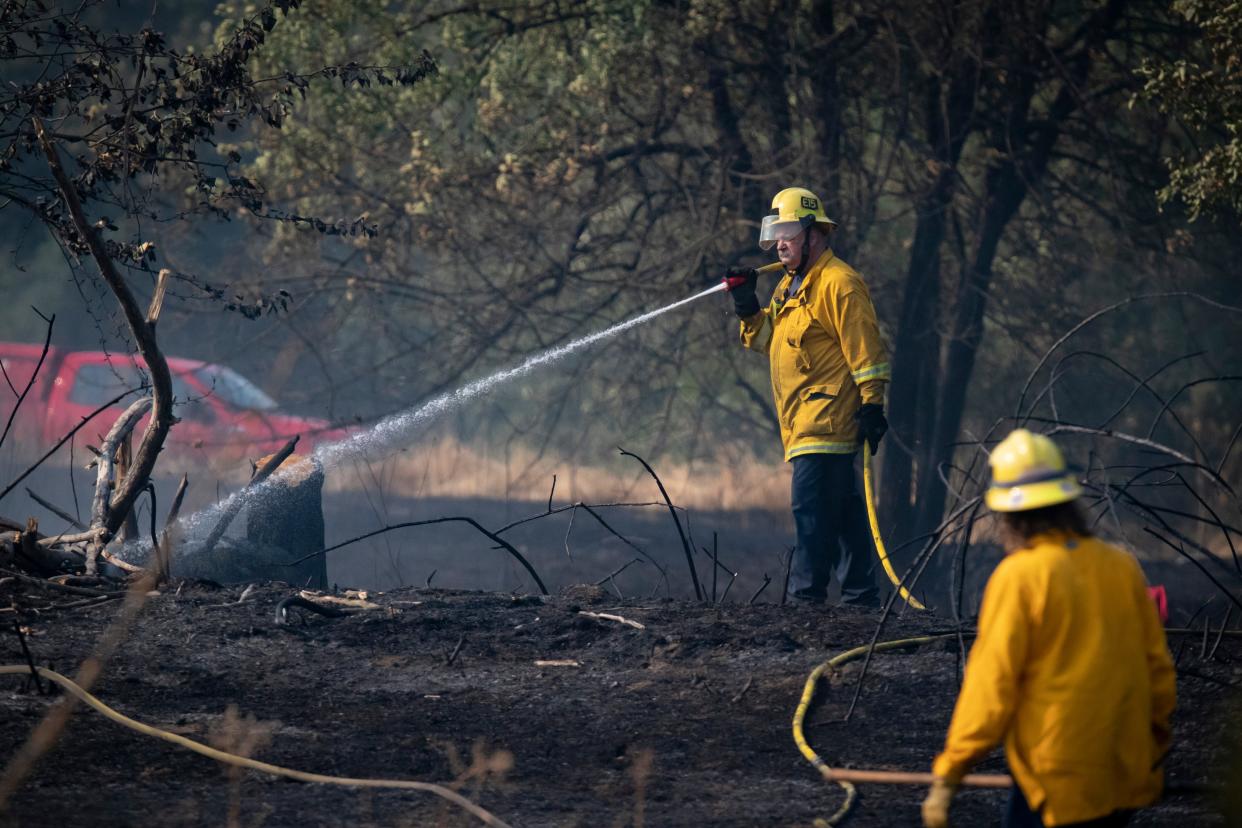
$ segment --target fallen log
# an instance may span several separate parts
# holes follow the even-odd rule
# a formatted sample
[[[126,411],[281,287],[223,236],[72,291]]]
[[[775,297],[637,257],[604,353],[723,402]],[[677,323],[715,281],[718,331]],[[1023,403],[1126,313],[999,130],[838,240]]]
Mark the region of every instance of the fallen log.
[[[38,523],[32,517],[23,531],[0,533],[0,562],[37,575],[50,576],[81,570],[85,560],[84,551],[71,543],[52,543],[57,539],[42,537],[37,530]]]
[[[365,599],[323,595],[304,590],[299,593],[300,597],[321,606],[330,605],[344,609],[367,610],[374,610],[381,609],[381,606]]]
[[[97,598],[113,596],[113,592],[91,588],[60,583],[50,580],[35,577],[11,570],[0,570],[0,574],[15,578],[22,583],[45,592],[58,593]],[[115,594],[123,594],[125,590],[120,590]]]

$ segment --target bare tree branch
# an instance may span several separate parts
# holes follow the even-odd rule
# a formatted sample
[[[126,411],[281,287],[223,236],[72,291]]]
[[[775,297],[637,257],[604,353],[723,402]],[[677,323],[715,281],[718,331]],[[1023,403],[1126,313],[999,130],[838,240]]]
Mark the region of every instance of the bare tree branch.
[[[78,197],[76,188],[62,168],[59,154],[38,117],[33,117],[33,122],[38,139],[76,229],[87,244],[104,280],[117,298],[152,380],[152,415],[145,430],[129,471],[114,500],[104,526],[109,537],[116,532],[146,485],[168,432],[174,421],[172,410],[172,385],[169,369],[156,341],[152,325],[148,324],[128,285],[118,271],[96,230],[88,221]]]

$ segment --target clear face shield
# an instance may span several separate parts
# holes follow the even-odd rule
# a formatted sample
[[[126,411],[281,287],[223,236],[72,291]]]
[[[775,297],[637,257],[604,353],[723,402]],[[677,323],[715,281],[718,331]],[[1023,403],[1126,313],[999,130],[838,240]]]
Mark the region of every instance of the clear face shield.
[[[778,241],[793,239],[802,233],[814,220],[807,222],[803,220],[786,220],[782,221],[778,215],[769,215],[762,218],[759,242],[760,248],[765,251],[770,250]]]

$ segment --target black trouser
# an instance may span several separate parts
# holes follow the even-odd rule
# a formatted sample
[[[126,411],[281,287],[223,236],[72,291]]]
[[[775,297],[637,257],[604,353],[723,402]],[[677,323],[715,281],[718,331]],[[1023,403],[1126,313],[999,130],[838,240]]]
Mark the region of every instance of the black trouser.
[[[1012,787],[1003,823],[1003,828],[1044,828],[1044,824],[1039,814],[1031,810],[1020,788],[1016,784]],[[1116,811],[1109,815],[1088,821],[1078,822],[1064,826],[1063,828],[1122,828],[1128,824],[1132,815],[1131,811]]]
[[[796,536],[788,590],[792,597],[823,601],[833,571],[841,582],[842,603],[869,606],[879,605],[879,596],[874,579],[875,554],[864,504],[857,490],[853,454],[807,454],[793,458],[792,505]]]

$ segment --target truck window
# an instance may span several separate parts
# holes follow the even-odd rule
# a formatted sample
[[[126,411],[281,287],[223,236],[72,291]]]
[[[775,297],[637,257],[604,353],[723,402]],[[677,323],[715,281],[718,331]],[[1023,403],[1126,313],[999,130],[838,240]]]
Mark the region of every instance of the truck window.
[[[240,374],[223,366],[209,364],[195,370],[195,375],[204,386],[213,390],[216,396],[233,407],[244,410],[271,411],[277,408],[277,403],[256,386]]]
[[[126,390],[139,388],[145,382],[134,366],[125,364],[110,365],[98,363],[88,363],[80,366],[69,398],[71,402],[92,408],[96,408],[108,402]]]
[[[134,365],[117,361],[110,365],[102,363],[88,363],[80,365],[75,381],[70,393],[70,402],[96,408],[108,402],[127,390],[149,388],[149,378]],[[199,398],[203,395],[191,387],[174,372],[171,377],[174,400],[174,412],[179,417],[185,417],[209,423],[215,420],[210,404]],[[125,405],[129,402],[123,400],[118,406]]]

